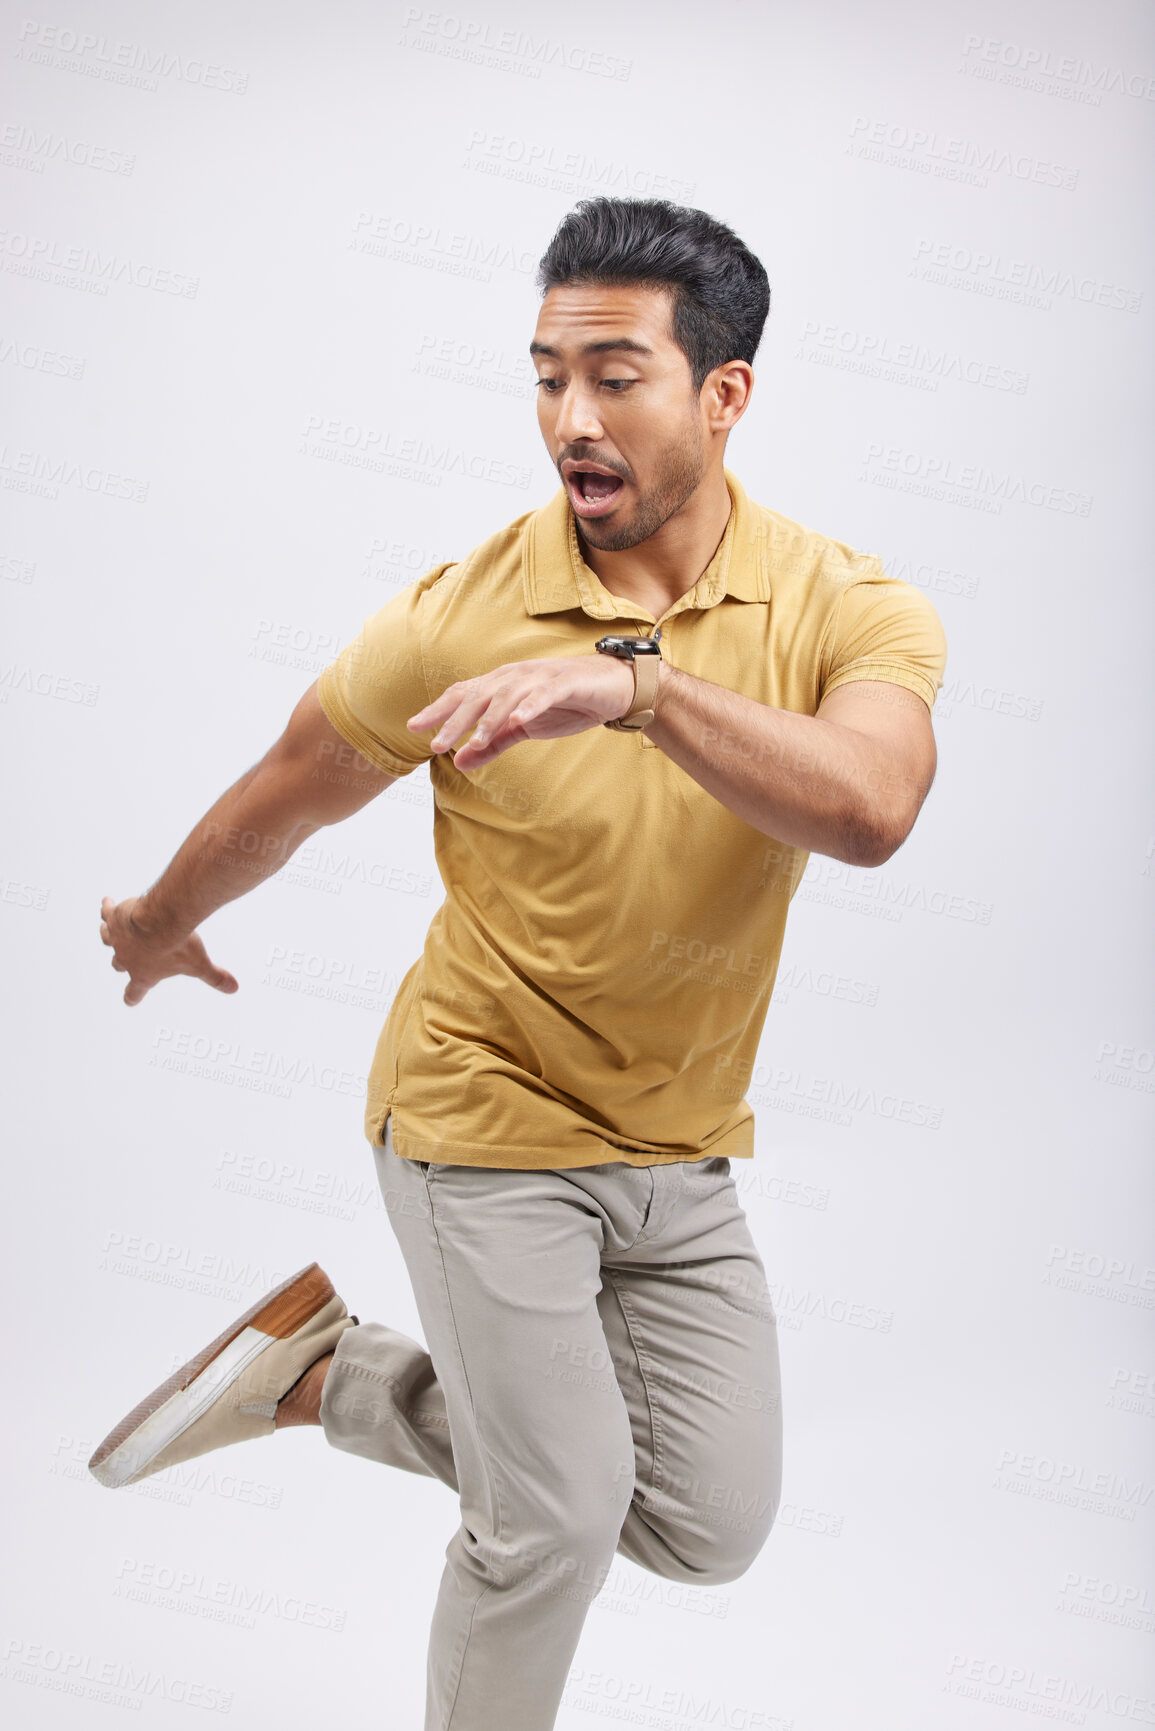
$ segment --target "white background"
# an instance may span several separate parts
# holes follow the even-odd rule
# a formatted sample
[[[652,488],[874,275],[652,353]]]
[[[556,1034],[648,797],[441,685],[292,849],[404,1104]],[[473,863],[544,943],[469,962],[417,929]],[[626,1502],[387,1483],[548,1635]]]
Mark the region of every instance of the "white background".
[[[190,1726],[213,1707],[241,1726],[419,1727],[427,1624],[457,1506],[443,1484],[379,1470],[297,1430],[111,1496],[86,1475],[87,1455],[123,1412],[268,1287],[315,1257],[359,1315],[420,1331],[362,1135],[363,1078],[390,999],[439,901],[425,771],[310,846],[277,881],[210,920],[209,951],[242,981],[232,999],[181,979],[127,1012],[97,933],[99,898],[142,892],[216,796],[263,753],[324,663],[398,587],[550,497],[558,481],[536,430],[526,354],[538,303],[531,272],[560,218],[586,194],[667,195],[727,220],[767,265],[774,294],[751,407],[726,455],[753,499],[882,558],[935,601],[949,637],[936,785],[906,846],[874,873],[814,857],[796,900],[760,1056],[756,1160],[735,1170],[780,1313],[787,1467],[779,1524],[750,1574],[697,1600],[620,1560],[587,1623],[559,1725],[972,1731],[1044,1716],[1069,1725],[1152,1724],[1155,1300],[1148,1163],[1155,1040],[1147,982],[1155,869],[1149,741],[1150,571],[1138,538],[1150,506],[1149,221],[1142,212],[1155,70],[1149,7],[1135,3],[590,5],[431,12],[394,6],[72,4],[2,22],[2,710],[9,782],[0,919],[7,946],[8,1463],[12,1511],[2,1660],[13,1725]]]

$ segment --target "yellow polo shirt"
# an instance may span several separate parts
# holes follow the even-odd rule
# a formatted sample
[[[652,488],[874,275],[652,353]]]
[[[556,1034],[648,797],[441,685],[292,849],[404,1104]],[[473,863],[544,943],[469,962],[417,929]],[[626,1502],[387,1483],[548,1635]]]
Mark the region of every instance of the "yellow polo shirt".
[[[640,605],[611,595],[584,560],[565,490],[484,541],[461,561],[439,565],[390,599],[320,675],[318,697],[333,726],[377,768],[398,777],[427,761],[435,799],[434,848],[446,895],[430,922],[423,954],[403,979],[378,1042],[369,1079],[365,1135],[380,1146],[389,1115],[397,1154],[424,1161],[513,1168],[565,1168],[621,1160],[633,1165],[753,1155],[753,1111],[743,1097],[756,1057],[778,965],[788,907],[810,855],[758,832],[706,792],[647,737],[594,726],[577,735],[516,745],[468,774],[405,723],[453,682],[523,659],[591,653],[599,635],[662,628],[662,653],[675,667],[779,709],[813,716],[826,691],[855,678],[905,685],[933,707],[946,665],[946,639],[936,610],[921,590],[883,572],[880,562],[752,502],[727,468],[732,510],[718,550],[694,586],[657,621]]]

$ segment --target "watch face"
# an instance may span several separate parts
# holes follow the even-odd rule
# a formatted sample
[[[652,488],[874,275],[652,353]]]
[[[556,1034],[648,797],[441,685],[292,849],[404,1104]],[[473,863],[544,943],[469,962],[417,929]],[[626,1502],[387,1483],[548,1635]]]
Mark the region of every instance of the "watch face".
[[[594,647],[602,652],[630,658],[637,654],[661,654],[655,633],[655,638],[645,638],[638,636],[608,635],[599,639]]]

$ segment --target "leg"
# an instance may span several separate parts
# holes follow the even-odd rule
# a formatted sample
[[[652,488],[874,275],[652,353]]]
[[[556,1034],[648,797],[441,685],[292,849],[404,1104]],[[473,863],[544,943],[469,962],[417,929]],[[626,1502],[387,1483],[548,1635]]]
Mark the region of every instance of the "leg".
[[[461,1524],[450,1540],[429,1643],[426,1731],[550,1731],[589,1605],[600,1590],[613,1557],[632,1485],[622,1480],[618,1464],[633,1452],[629,1412],[611,1372],[592,1385],[559,1374],[556,1346],[561,1339],[590,1359],[609,1359],[598,1306],[605,1218],[571,1173],[426,1165],[398,1158],[388,1141],[377,1153],[383,1193],[405,1259],[444,1405],[460,1489]],[[362,1381],[382,1399],[382,1386],[354,1371],[340,1379],[343,1391]],[[410,1397],[391,1387],[386,1391],[397,1411]],[[434,1383],[420,1374],[415,1383],[428,1401]],[[383,1445],[394,1459],[395,1441]]]
[[[747,1569],[769,1535],[781,1499],[782,1429],[777,1327],[763,1267],[735,1190],[728,1160],[714,1160],[655,1168],[655,1199],[644,1233],[629,1251],[604,1259],[605,1284],[598,1302],[618,1377],[630,1409],[634,1449],[623,1470],[630,1474],[633,1497],[617,1548],[631,1560],[662,1576],[705,1583],[729,1582]]]
[[[598,1387],[614,1374],[628,1408],[633,1449],[614,1466],[614,1494],[632,1496],[616,1549],[631,1560],[664,1577],[715,1583],[737,1578],[757,1555],[769,1534],[781,1498],[782,1426],[777,1328],[764,1271],[725,1160],[653,1168],[653,1198],[645,1228],[627,1251],[604,1251],[598,1305],[606,1344],[555,1334],[550,1341],[548,1372],[576,1387]],[[458,1491],[444,1392],[427,1351],[407,1336],[372,1322],[341,1336],[327,1378],[302,1379],[304,1422],[320,1422],[332,1444],[376,1461],[435,1476]],[[296,1422],[290,1409],[277,1422]]]
[[[409,1337],[382,1324],[369,1322],[347,1331],[328,1360],[314,1365],[278,1407],[277,1424],[320,1424],[328,1441],[334,1446],[377,1462],[441,1479],[455,1491],[459,1489],[444,1395],[428,1351]]]

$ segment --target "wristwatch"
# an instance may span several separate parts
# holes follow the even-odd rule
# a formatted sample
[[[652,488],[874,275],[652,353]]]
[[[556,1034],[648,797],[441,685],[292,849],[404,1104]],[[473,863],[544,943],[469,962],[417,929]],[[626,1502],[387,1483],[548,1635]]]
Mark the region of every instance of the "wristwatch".
[[[634,673],[635,689],[632,705],[622,717],[606,721],[602,725],[616,730],[641,731],[654,720],[654,703],[658,687],[661,652],[658,640],[661,633],[658,627],[651,637],[607,635],[597,640],[594,648],[599,652],[631,661]]]

